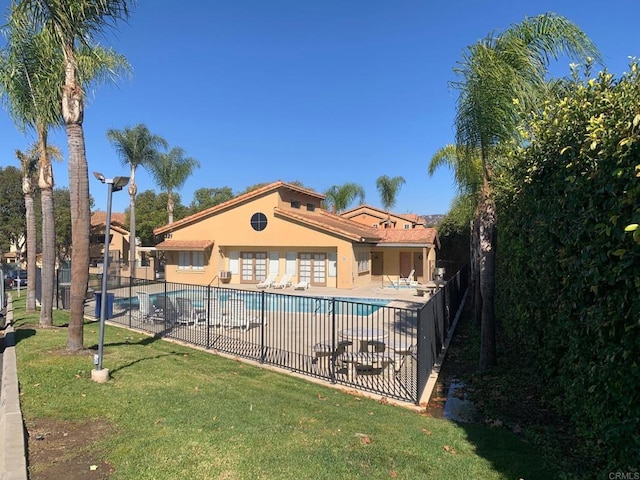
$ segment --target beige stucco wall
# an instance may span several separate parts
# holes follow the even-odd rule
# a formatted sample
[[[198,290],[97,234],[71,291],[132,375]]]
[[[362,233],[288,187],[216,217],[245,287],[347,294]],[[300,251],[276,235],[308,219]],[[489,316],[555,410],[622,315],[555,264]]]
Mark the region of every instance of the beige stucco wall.
[[[274,206],[278,205],[283,209],[290,209],[290,195],[282,196],[277,190],[265,195],[180,228],[171,233],[171,240],[177,241],[184,240],[207,239],[214,242],[213,247],[205,252],[205,265],[203,270],[183,270],[177,268],[179,252],[166,251],[167,262],[165,274],[168,281],[206,285],[210,283],[217,284],[219,272],[223,270],[230,270],[230,257],[233,252],[278,252],[278,278],[285,273],[286,259],[287,252],[306,253],[314,253],[335,254],[337,261],[337,277],[331,277],[327,268],[327,287],[349,288],[353,287],[352,276],[353,269],[357,271],[351,242],[344,239],[279,216],[274,214]],[[251,225],[251,217],[256,213],[263,213],[267,219],[267,227],[261,231],[254,230]],[[299,211],[307,213],[306,205],[310,200],[305,196],[300,196],[301,207]],[[233,274],[229,284],[241,284],[239,272]],[[297,259],[293,282],[297,281],[299,261]]]

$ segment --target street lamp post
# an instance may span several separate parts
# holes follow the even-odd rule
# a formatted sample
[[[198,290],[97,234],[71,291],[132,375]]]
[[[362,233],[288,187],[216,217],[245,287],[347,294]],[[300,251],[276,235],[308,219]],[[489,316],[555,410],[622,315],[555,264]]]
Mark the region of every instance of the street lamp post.
[[[101,295],[100,318],[98,353],[96,360],[95,358],[96,369],[92,370],[92,379],[100,383],[106,382],[109,377],[109,373],[108,369],[103,369],[103,356],[104,332],[107,308],[107,277],[109,254],[109,245],[111,225],[111,215],[112,193],[119,191],[128,183],[130,177],[115,177],[111,179],[107,178],[102,174],[98,172],[93,172],[94,176],[108,187],[107,204],[105,227],[105,233],[103,267],[102,276]]]

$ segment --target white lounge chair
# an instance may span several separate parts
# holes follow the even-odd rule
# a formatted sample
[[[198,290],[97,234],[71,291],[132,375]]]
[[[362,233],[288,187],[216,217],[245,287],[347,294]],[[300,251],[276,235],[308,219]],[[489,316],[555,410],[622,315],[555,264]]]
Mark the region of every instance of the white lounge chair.
[[[304,280],[300,281],[294,286],[295,291],[296,290],[307,290],[309,287],[309,282]]]
[[[150,297],[149,293],[140,291],[137,294],[139,305],[138,317],[141,322],[146,322],[153,323],[156,321],[163,321],[162,311],[156,308],[153,304]]]
[[[292,282],[291,280],[293,275],[291,274],[284,274],[279,281],[273,283],[272,286],[274,288],[281,288],[283,289],[292,286]]]
[[[193,301],[189,298],[181,297],[177,297],[176,302],[179,315],[178,323],[195,326],[203,324],[206,324],[207,318],[205,309],[198,308],[194,306]]]
[[[264,288],[264,289],[272,287],[276,279],[276,274],[269,274],[267,277],[256,285],[257,288]]]
[[[414,278],[415,270],[415,269],[411,270],[407,277],[402,277],[402,275],[399,276],[399,285],[409,285],[413,286],[417,283]]]

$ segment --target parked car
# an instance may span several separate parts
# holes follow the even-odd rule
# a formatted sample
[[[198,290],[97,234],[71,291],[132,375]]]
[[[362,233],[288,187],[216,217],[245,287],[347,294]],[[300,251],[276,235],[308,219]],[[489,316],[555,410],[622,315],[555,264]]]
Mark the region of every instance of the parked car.
[[[27,270],[13,270],[8,273],[8,276],[11,280],[11,286],[15,288],[19,287],[23,288],[27,286]]]

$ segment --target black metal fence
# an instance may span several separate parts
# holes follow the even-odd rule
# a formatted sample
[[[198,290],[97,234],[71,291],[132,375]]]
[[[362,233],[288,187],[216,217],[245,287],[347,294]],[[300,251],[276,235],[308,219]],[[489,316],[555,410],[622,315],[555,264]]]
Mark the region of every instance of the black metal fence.
[[[101,276],[90,279],[90,286],[96,293],[95,301],[87,304],[88,314],[99,318],[102,302],[106,300],[106,315],[111,322],[148,332],[158,337],[168,338],[278,367],[301,374],[375,393],[399,400],[418,404],[436,360],[451,329],[454,317],[460,307],[467,284],[466,270],[460,270],[420,308],[406,308],[389,306],[390,299],[311,296],[303,292],[286,293],[275,290],[246,290],[224,287],[203,286],[109,276],[107,298],[102,300],[100,292]]]

